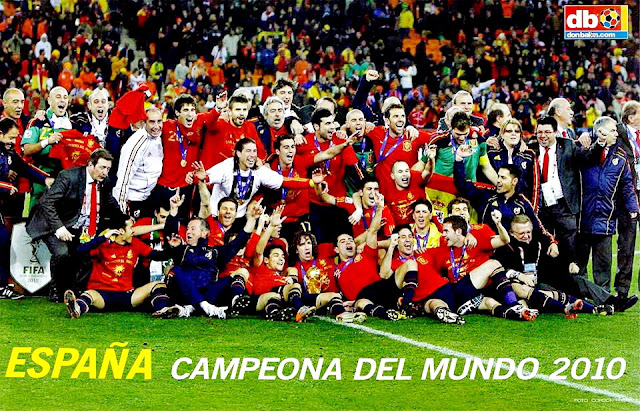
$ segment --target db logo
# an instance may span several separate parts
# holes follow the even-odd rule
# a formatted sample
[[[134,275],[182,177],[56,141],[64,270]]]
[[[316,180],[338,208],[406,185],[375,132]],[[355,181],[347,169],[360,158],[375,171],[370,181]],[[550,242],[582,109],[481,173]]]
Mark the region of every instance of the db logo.
[[[628,18],[628,6],[610,5],[599,5],[595,6],[583,5],[568,5],[564,7],[564,21],[565,39],[594,39],[598,38],[619,39],[628,38],[629,25]]]

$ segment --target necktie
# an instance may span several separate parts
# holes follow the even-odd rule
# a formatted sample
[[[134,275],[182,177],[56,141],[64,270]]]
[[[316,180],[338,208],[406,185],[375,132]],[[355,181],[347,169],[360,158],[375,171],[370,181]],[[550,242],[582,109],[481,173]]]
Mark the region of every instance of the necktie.
[[[607,148],[603,149],[600,158],[600,163],[601,165],[605,163],[606,158],[607,154]]]
[[[636,142],[636,146],[634,147],[635,155],[636,153],[636,158],[640,158],[640,130],[636,130],[636,136],[635,138]]]
[[[563,130],[562,135],[565,138],[569,138],[567,130]]]
[[[98,213],[97,206],[97,183],[92,181],[91,186],[91,199],[89,221],[88,233],[90,237],[94,237],[96,233],[97,225],[97,211]]]
[[[548,177],[549,157],[549,148],[547,147],[542,147],[545,151],[543,156],[543,160],[542,173],[543,182],[547,182],[548,181]]]

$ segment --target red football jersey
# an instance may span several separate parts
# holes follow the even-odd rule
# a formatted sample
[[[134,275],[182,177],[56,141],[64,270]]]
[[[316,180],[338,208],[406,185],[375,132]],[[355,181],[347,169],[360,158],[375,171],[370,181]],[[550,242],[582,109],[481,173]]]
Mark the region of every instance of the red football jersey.
[[[492,257],[494,248],[491,243],[491,238],[496,235],[489,226],[482,224],[477,225],[473,223],[471,233],[477,240],[477,245],[469,250],[466,246],[453,248],[446,246],[445,238],[441,236],[441,243],[440,247],[429,249],[426,252],[434,263],[434,267],[439,273],[448,277],[450,282],[455,283]],[[457,277],[453,273],[451,257],[451,249],[455,258],[453,264],[460,268]],[[464,248],[464,255],[461,254]]]
[[[245,121],[242,126],[238,127],[219,117],[216,122],[210,127],[208,126],[206,130],[204,144],[200,158],[204,165],[205,170],[229,158],[234,156],[235,146],[238,141],[244,138],[250,138],[256,141],[258,152],[258,158],[264,160],[267,154],[261,141],[257,134],[255,127],[252,123]]]
[[[87,288],[88,289],[110,291],[129,291],[133,289],[133,272],[139,256],[148,256],[153,249],[137,238],[133,238],[131,244],[122,245],[112,242],[106,242],[99,245],[96,249],[92,250],[90,254],[93,258],[93,265]]]
[[[377,164],[375,170],[375,175],[380,184],[380,191],[384,194],[389,191],[389,186],[394,184],[390,177],[393,164],[397,161],[403,160],[411,167],[418,161],[417,156],[419,148],[430,141],[431,134],[421,130],[418,137],[414,140],[406,138],[396,138],[389,136],[387,137],[386,128],[382,126],[378,126],[368,134],[374,146],[374,152],[377,158]],[[384,143],[386,138],[386,146]]]
[[[251,295],[260,295],[268,292],[277,287],[284,285],[288,283],[286,278],[282,276],[274,270],[270,269],[264,264],[257,267],[252,267],[250,271],[250,278],[247,284],[247,289]]]
[[[63,136],[59,143],[52,146],[49,157],[53,158],[60,159],[63,169],[86,166],[91,155],[96,149],[100,148],[100,144],[95,140],[94,136],[81,133],[76,130],[68,130],[60,132]]]
[[[318,164],[324,168],[326,175],[325,180],[328,184],[330,193],[337,197],[342,197],[347,195],[347,191],[345,181],[345,171],[346,167],[358,164],[358,159],[354,149],[350,146],[343,150],[340,154],[330,160],[325,161]],[[310,154],[314,155],[322,151],[327,150],[334,145],[342,144],[345,141],[334,137],[332,141],[321,142],[317,141],[314,133],[305,135],[307,143],[297,147],[296,159],[299,155]],[[323,205],[322,201],[312,196],[311,201]]]
[[[168,166],[163,167],[162,173],[158,180],[158,184],[166,187],[185,187],[188,185],[185,181],[186,174],[192,170],[191,164],[199,159],[203,131],[203,127],[212,125],[219,118],[219,114],[214,108],[206,113],[199,113],[196,118],[192,127],[187,129],[175,119],[165,121],[163,125],[162,138],[164,157],[163,163]],[[186,150],[186,157],[183,163],[182,150]],[[181,145],[178,130],[183,139]]]
[[[305,262],[299,262],[295,265],[298,271],[298,281],[303,286],[303,290],[311,294],[317,294],[325,292],[339,292],[334,276],[335,264],[332,260],[321,258]]]
[[[385,201],[391,210],[396,225],[409,224],[413,222],[411,206],[419,199],[426,199],[426,194],[422,179],[421,172],[415,171],[411,171],[411,178],[409,187],[407,189],[399,190],[394,183],[386,186],[387,192],[381,192],[385,197]]]
[[[297,221],[299,217],[309,213],[309,203],[312,189],[290,189],[282,188],[278,190],[280,195],[279,201],[267,205],[271,208],[274,208],[281,204],[285,204],[283,215],[287,217],[285,221],[287,223]],[[304,155],[296,155],[293,163],[293,167],[289,169],[280,169],[278,158],[270,163],[270,168],[287,178],[307,178],[308,169],[313,166],[314,154],[306,154]],[[285,195],[284,199],[281,197]]]
[[[359,222],[353,226],[353,231],[354,237],[357,237],[363,233],[369,228],[374,215],[375,215],[375,207],[373,208],[363,208],[363,214]],[[385,238],[390,236],[395,228],[396,225],[392,213],[388,207],[384,206],[382,213],[382,218],[381,223]],[[355,211],[355,206],[350,201],[343,198],[336,198],[336,204],[337,206],[346,210],[351,214]],[[379,237],[382,237],[379,231]]]
[[[379,275],[377,262],[378,256],[377,250],[366,245],[362,253],[358,254],[353,258],[338,264],[334,272],[335,277],[340,289],[348,300],[355,300],[362,289],[369,285],[383,279]]]

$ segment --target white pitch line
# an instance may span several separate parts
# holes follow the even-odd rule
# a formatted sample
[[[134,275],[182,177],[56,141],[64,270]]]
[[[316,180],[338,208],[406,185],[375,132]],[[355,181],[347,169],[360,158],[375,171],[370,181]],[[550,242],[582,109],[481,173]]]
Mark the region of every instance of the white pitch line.
[[[489,361],[463,352],[462,352],[405,337],[358,324],[348,323],[339,323],[333,319],[326,317],[316,317],[322,320],[343,326],[363,331],[372,334],[388,338],[393,340],[438,352],[447,356],[452,356],[464,359],[480,360],[487,366]],[[537,373],[535,378],[583,391],[614,398],[620,401],[640,405],[640,400],[626,396],[622,394],[607,390],[592,387],[564,380],[551,379],[549,375]],[[505,364],[502,369],[509,370]]]

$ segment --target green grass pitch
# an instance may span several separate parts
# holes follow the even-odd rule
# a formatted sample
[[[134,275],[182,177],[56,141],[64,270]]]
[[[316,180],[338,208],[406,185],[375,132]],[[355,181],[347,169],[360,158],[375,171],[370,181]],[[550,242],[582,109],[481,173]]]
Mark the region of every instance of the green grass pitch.
[[[494,408],[638,410],[640,402],[640,307],[609,317],[581,314],[577,320],[567,320],[561,315],[542,315],[533,323],[506,321],[478,315],[468,316],[466,326],[446,326],[425,318],[392,323],[371,319],[362,325],[398,336],[486,359],[504,357],[513,359],[517,363],[529,356],[540,363],[538,374],[550,375],[560,367],[552,362],[566,356],[573,364],[581,357],[588,358],[592,369],[582,381],[571,378],[570,367],[565,373],[572,387],[540,379],[520,380],[515,375],[505,380],[461,379],[421,380],[424,360],[432,357],[437,365],[442,358],[454,358],[452,355],[315,318],[307,323],[269,323],[254,317],[224,321],[201,318],[185,320],[154,320],[142,313],[89,314],[78,320],[68,320],[62,304],[50,304],[40,297],[23,301],[0,301],[0,410],[52,410],[185,409],[256,410],[289,409],[312,410],[396,410],[449,409],[474,410]],[[151,349],[151,379],[146,381],[140,373],[132,379],[90,379],[86,372],[75,379],[70,378],[75,367],[64,367],[56,379],[50,370],[44,378],[10,378],[6,375],[12,350],[16,347],[50,347],[55,354],[62,347],[77,349],[81,355],[89,348],[96,348],[99,371],[105,351],[112,342],[128,342],[131,357],[125,370],[126,376],[135,357],[144,349]],[[195,379],[176,380],[170,375],[174,362],[183,357],[191,358],[194,365],[181,364],[179,373],[190,373],[201,357],[209,358],[210,374],[216,358],[270,358],[325,359],[325,369],[331,359],[340,358],[342,379],[315,380],[308,374],[304,380],[259,380],[257,371],[247,373],[243,379]],[[353,380],[359,358],[404,358],[403,375],[412,375],[412,380]],[[627,371],[619,378],[597,380],[591,379],[596,373],[596,360],[602,356],[605,366],[616,357],[625,358]],[[611,396],[585,391],[585,387],[606,390],[636,402],[624,402]],[[29,355],[22,355],[26,364],[15,366],[16,372],[32,368],[39,370]],[[584,370],[583,363],[575,369],[579,374]],[[460,363],[456,369],[459,375],[463,368]],[[395,369],[384,374],[395,376]],[[52,358],[47,361],[53,367],[55,362]]]

